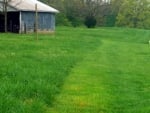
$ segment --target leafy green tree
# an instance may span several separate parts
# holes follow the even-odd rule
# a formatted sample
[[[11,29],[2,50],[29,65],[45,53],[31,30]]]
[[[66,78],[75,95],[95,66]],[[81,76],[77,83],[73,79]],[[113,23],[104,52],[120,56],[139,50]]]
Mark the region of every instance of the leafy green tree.
[[[84,8],[83,4],[83,0],[64,0],[64,2],[65,12],[68,19],[74,27],[83,25],[83,14],[82,16],[83,12],[83,6]]]
[[[150,27],[150,5],[148,1],[146,0],[124,0],[122,5],[121,6],[121,7],[118,14],[117,19],[116,25],[121,26],[131,27],[138,28],[142,28],[149,29]]]
[[[56,25],[59,26],[72,26],[70,21],[68,19],[64,13],[58,13],[56,16]]]
[[[106,25],[109,26],[115,26],[117,16],[119,12],[121,6],[124,0],[111,0],[110,3],[110,11],[107,13],[109,13],[106,18]]]
[[[63,22],[65,26],[66,24],[67,26],[68,20],[71,25],[75,27],[78,26],[85,25],[89,25],[84,23],[90,22],[89,24],[93,23],[89,21],[91,19],[95,21],[96,23],[98,22],[102,25],[104,25],[106,21],[105,22],[107,16],[109,18],[106,14],[108,14],[108,8],[106,4],[109,0],[105,0],[105,3],[104,0],[41,0],[41,1],[46,3],[55,8],[59,10],[61,14],[57,14],[56,19],[57,25],[63,25]],[[93,24],[94,26],[97,24]],[[107,20],[110,21],[108,18]]]
[[[118,14],[121,7],[121,5],[122,5],[124,0],[111,0],[111,9],[113,13],[113,14],[117,15]]]

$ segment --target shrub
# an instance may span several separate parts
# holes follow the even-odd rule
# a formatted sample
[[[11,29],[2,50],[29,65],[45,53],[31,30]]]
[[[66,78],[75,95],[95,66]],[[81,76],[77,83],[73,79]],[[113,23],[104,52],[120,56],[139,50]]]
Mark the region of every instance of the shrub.
[[[82,23],[83,23],[81,18],[80,17],[76,17],[72,15],[67,15],[67,17],[73,27],[77,27],[83,25]]]
[[[91,16],[87,16],[85,19],[85,25],[89,28],[94,28],[95,27],[97,22],[95,18],[96,17]]]
[[[56,15],[56,25],[61,26],[71,26],[71,23],[68,19],[65,14],[61,13],[60,13]]]

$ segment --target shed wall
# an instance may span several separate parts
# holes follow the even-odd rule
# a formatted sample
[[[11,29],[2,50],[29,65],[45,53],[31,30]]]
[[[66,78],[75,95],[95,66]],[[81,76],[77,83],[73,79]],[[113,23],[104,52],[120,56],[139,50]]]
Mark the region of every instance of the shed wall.
[[[54,31],[55,29],[55,14],[47,12],[38,12],[38,31]],[[35,12],[21,12],[20,17],[21,15],[21,32],[24,32],[26,30],[28,32],[33,32],[35,27]]]

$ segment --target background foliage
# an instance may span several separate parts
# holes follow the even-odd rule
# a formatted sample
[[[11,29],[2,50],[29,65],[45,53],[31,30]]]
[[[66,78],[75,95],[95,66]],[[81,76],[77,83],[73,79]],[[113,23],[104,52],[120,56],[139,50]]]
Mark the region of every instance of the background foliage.
[[[90,26],[88,26],[91,22],[89,21],[88,25],[87,23],[87,17],[90,17],[96,20],[96,24],[91,25],[94,26],[106,26],[110,27],[115,26],[129,27],[138,28],[142,28],[149,29],[150,27],[150,0],[104,0],[94,0],[96,1],[90,0],[40,0],[43,2],[47,3],[47,4],[52,6],[60,11],[60,13],[56,15],[57,19],[57,25],[71,26],[75,26],[74,27],[86,25],[88,27]]]

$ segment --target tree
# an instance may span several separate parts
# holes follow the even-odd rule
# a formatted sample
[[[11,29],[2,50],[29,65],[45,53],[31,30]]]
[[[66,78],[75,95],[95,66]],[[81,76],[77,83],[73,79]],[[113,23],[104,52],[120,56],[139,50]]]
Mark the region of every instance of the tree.
[[[105,16],[106,18],[106,12],[107,14],[109,6],[108,8],[107,4],[111,1],[109,0],[40,0],[54,7],[59,10],[61,14],[58,14],[58,16],[56,16],[57,22],[58,22],[57,25],[62,25],[63,20],[62,22],[60,19],[60,18],[64,20],[64,23],[66,23],[68,19],[72,25],[72,26],[77,27],[75,26],[80,26],[84,24],[87,25],[90,25],[92,23],[94,24],[90,27],[94,27],[96,24],[94,23],[101,22],[100,19],[100,18],[104,20]],[[93,22],[92,22],[88,24],[88,22],[90,22],[91,18]],[[86,26],[88,27],[90,26]],[[68,18],[65,18],[66,17]],[[60,22],[62,23],[59,23]]]
[[[99,19],[98,17],[100,17],[102,11],[101,11],[103,7],[101,6],[107,5],[105,4],[107,3],[102,0],[64,0],[65,13],[67,17],[69,20],[70,22],[71,20],[72,25],[76,27],[76,26],[80,26],[80,25],[84,24],[88,27],[94,27]],[[94,23],[93,24],[93,25],[90,24]],[[92,22],[89,21],[91,20]]]
[[[3,8],[4,20],[4,31],[7,32],[7,11],[8,3],[12,0],[3,0]]]
[[[146,0],[124,0],[123,3],[124,4],[122,4],[117,17],[117,22],[115,23],[119,26],[133,27],[136,28],[146,28],[146,29],[150,28],[150,5],[148,1]]]
[[[107,20],[111,26],[115,26],[117,16],[119,12],[121,6],[124,0],[111,0],[110,3],[110,9],[109,14],[106,19],[107,19]]]
[[[83,6],[84,8],[83,0],[64,0],[64,2],[65,12],[68,19],[74,27],[79,26],[83,24]]]
[[[97,23],[96,19],[97,15],[98,17],[100,13],[99,14],[101,7],[102,3],[103,5],[103,0],[84,0],[84,5],[85,5],[84,9],[85,15],[85,24],[88,28],[95,27],[96,23]]]
[[[111,2],[111,9],[113,14],[117,15],[119,12],[120,8],[123,3],[124,0],[111,0],[110,4]]]
[[[7,8],[8,2],[9,1],[5,0],[3,2],[4,5],[3,6],[4,19],[4,31],[7,32]]]

